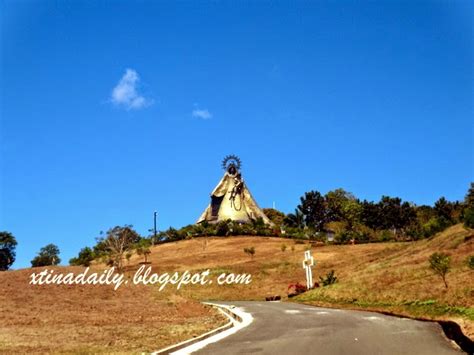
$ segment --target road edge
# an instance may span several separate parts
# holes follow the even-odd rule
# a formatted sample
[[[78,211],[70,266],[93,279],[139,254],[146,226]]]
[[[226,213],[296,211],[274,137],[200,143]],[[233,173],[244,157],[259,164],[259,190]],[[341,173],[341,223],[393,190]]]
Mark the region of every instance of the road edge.
[[[455,320],[448,320],[432,319],[425,317],[418,317],[410,315],[393,312],[386,310],[366,309],[355,307],[345,306],[341,307],[337,307],[337,304],[325,304],[309,303],[302,301],[291,300],[289,303],[302,304],[314,307],[330,308],[332,309],[349,310],[365,312],[377,313],[389,316],[420,321],[424,322],[437,323],[441,328],[441,332],[443,336],[453,347],[468,354],[474,354],[474,341],[464,334],[461,326]]]
[[[252,316],[233,306],[213,303],[209,302],[201,302],[204,304],[215,308],[229,319],[229,322],[224,325],[209,331],[201,335],[167,347],[151,353],[153,355],[175,354],[180,355],[189,354],[202,348],[209,344],[222,339],[249,325],[253,320]],[[224,334],[227,330],[228,334]]]

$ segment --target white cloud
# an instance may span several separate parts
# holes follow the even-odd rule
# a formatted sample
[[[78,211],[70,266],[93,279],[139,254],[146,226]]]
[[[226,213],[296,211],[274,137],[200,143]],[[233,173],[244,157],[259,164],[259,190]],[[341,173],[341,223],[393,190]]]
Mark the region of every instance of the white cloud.
[[[140,77],[136,71],[132,69],[126,69],[125,73],[122,77],[117,85],[113,88],[111,96],[111,101],[116,105],[124,107],[128,110],[135,109],[139,109],[147,107],[154,103],[152,99],[148,99],[139,94],[137,90],[137,87],[140,81]]]
[[[192,116],[198,118],[204,119],[205,120],[209,119],[213,117],[211,113],[206,109],[194,109],[192,112]]]

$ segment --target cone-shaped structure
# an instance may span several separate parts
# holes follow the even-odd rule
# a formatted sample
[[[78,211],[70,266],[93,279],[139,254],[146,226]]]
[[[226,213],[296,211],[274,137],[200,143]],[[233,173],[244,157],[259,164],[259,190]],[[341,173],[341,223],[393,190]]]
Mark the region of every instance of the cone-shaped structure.
[[[211,194],[211,201],[209,205],[199,218],[197,224],[206,221],[211,223],[215,223],[228,220],[228,219],[245,223],[261,218],[267,224],[271,225],[273,224],[258,206],[244,182],[240,172],[240,159],[234,155],[225,157],[223,164],[225,170],[225,174]]]

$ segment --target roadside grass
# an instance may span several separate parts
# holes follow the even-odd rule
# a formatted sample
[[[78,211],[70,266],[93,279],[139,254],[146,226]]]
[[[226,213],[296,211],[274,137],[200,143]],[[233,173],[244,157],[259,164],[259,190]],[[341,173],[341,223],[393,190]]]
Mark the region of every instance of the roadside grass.
[[[317,288],[291,300],[316,305],[370,310],[425,319],[454,320],[461,324],[467,336],[474,337],[473,315],[474,295],[474,273],[466,264],[467,256],[474,252],[474,238],[469,238],[474,233],[460,225],[456,225],[430,239],[406,243],[377,243],[373,244],[312,246],[312,252],[317,264],[313,268],[313,279],[317,281],[333,269],[339,281],[334,285]],[[213,277],[217,277],[220,273],[244,273],[252,275],[252,283],[248,285],[229,285],[185,286],[180,291],[169,287],[158,297],[168,297],[173,294],[197,300],[262,300],[269,296],[279,295],[286,299],[288,285],[298,282],[305,284],[305,274],[301,264],[302,257],[309,244],[281,238],[239,237],[208,238],[207,250],[197,248],[199,239],[161,245],[154,248],[152,258],[154,272],[171,271],[178,263],[178,259],[185,260],[178,270],[203,270],[209,268]],[[449,287],[446,291],[441,279],[429,269],[428,259],[431,254],[440,251],[450,254],[452,259],[452,268],[447,277]],[[255,246],[256,254],[252,260],[242,250],[249,245]],[[294,246],[295,252],[281,252],[282,239],[289,247]]]
[[[400,302],[394,301],[385,301],[354,298],[332,297],[324,292],[320,292],[316,291],[311,291],[296,297],[293,301],[308,304],[323,306],[338,306],[353,309],[361,309],[375,311],[379,311],[395,315],[409,316],[424,319],[445,319],[445,317],[460,317],[474,322],[474,307],[453,306],[445,304],[441,304],[436,300],[431,299],[423,300],[410,300]]]
[[[251,274],[252,282],[248,285],[187,285],[178,290],[170,284],[161,292],[158,284],[150,287],[129,285],[115,291],[110,287],[43,286],[39,289],[28,285],[30,269],[0,273],[0,353],[110,353],[151,351],[201,334],[227,321],[197,301],[205,300],[263,300],[268,296],[280,295],[285,301],[289,285],[298,282],[305,284],[305,274],[301,263],[304,252],[310,245],[306,242],[277,238],[240,236],[242,237],[208,237],[206,249],[199,238],[154,246],[150,257],[152,272],[161,274],[188,270],[192,273],[210,269],[210,278],[215,281],[220,274]],[[456,225],[430,239],[407,243],[377,243],[371,244],[312,246],[312,253],[316,262],[313,272],[315,282],[334,269],[339,282],[312,290],[290,300],[320,306],[367,310],[417,318],[456,321],[467,336],[474,338],[474,271],[469,268],[465,259],[474,252],[474,231]],[[452,271],[447,275],[448,289],[444,287],[442,280],[429,269],[428,258],[433,252],[445,252],[451,255]],[[131,279],[144,259],[134,254],[127,264],[125,274]],[[242,251],[249,246],[255,246],[256,254],[251,258]],[[64,272],[79,271],[83,268],[56,267]],[[295,250],[281,252],[282,243]],[[95,265],[98,269],[105,266]]]

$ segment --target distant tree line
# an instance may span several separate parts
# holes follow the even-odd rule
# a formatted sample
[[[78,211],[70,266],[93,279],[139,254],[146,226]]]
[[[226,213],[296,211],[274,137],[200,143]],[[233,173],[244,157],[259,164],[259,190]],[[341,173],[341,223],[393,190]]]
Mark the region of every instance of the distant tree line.
[[[129,225],[113,227],[105,233],[100,233],[95,246],[82,248],[76,257],[70,259],[69,264],[88,266],[96,259],[122,270],[124,263],[130,259],[134,253],[144,258],[143,263],[147,263],[151,245],[198,237],[247,235],[260,236],[280,236],[301,239],[327,241],[327,236],[333,236],[333,243],[342,243],[355,242],[360,243],[389,241],[393,240],[402,241],[416,240],[429,237],[456,223],[462,223],[469,228],[474,228],[474,183],[471,183],[464,200],[451,202],[442,197],[431,206],[424,205],[418,206],[396,197],[382,196],[378,202],[357,199],[353,194],[342,189],[330,191],[324,195],[317,191],[305,192],[293,213],[286,214],[274,209],[262,209],[268,218],[273,222],[273,226],[269,226],[260,219],[244,224],[229,220],[213,224],[205,222],[176,229],[171,227],[167,230],[161,231],[155,236],[142,237]],[[9,269],[15,260],[16,240],[10,232],[0,232],[0,271]],[[48,244],[31,260],[32,267],[54,265],[60,264],[59,249],[55,244]]]
[[[374,242],[396,240],[416,240],[429,237],[441,231],[454,224],[463,222],[467,228],[474,228],[474,184],[472,182],[464,200],[451,202],[442,197],[437,200],[433,206],[422,205],[418,206],[396,197],[382,196],[378,202],[357,199],[353,194],[342,189],[337,189],[329,192],[324,195],[317,191],[308,191],[300,198],[300,202],[293,213],[286,214],[274,209],[262,209],[268,218],[273,222],[275,226],[268,226],[260,219],[249,223],[243,224],[230,220],[212,224],[206,222],[196,225],[189,225],[179,229],[172,228],[158,233],[156,242],[160,243],[204,236],[230,236],[243,235],[266,236],[281,236],[296,238],[326,241],[327,235],[333,235],[335,243],[360,242]]]
[[[300,199],[300,203],[293,213],[288,214],[284,219],[282,224],[289,234],[300,235],[317,239],[321,236],[325,237],[327,233],[334,234],[335,242],[344,243],[349,241],[366,242],[396,240],[415,240],[429,237],[456,223],[464,222],[466,227],[474,228],[474,184],[472,182],[464,200],[451,202],[442,197],[437,200],[433,206],[423,205],[419,206],[405,201],[397,197],[382,196],[378,202],[357,199],[353,194],[342,189],[331,191],[324,195],[317,191],[306,192]]]

